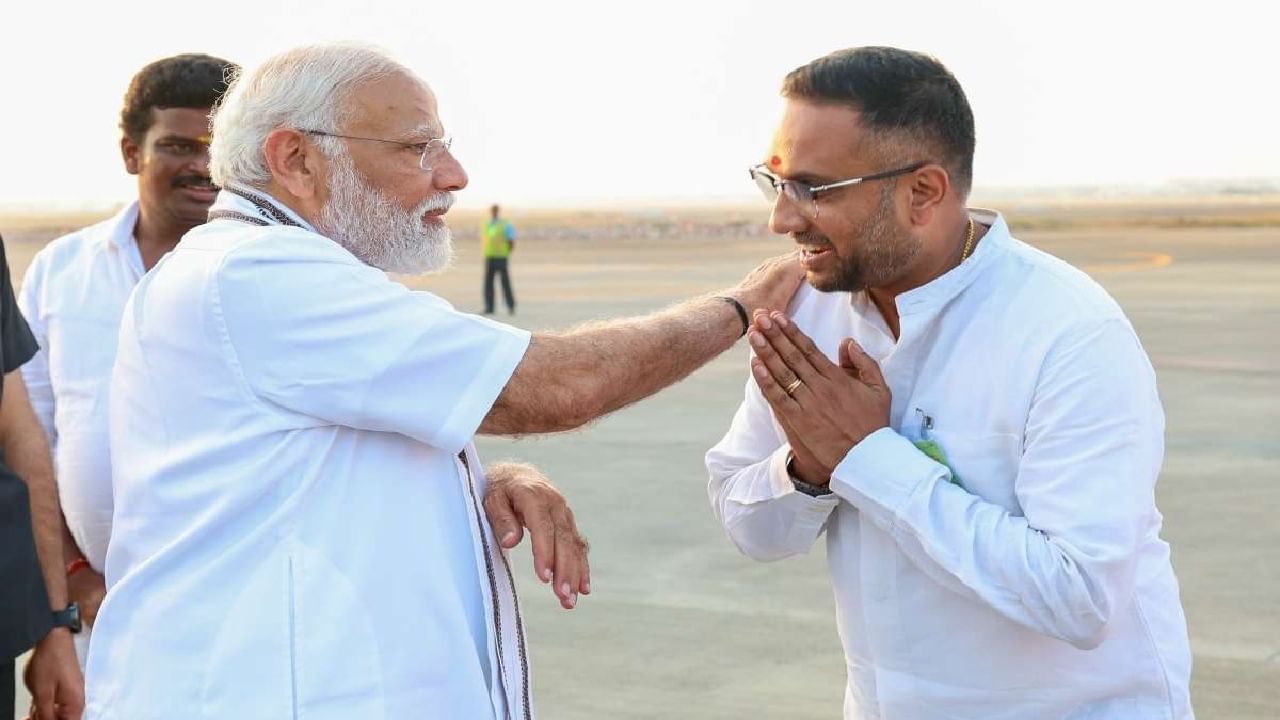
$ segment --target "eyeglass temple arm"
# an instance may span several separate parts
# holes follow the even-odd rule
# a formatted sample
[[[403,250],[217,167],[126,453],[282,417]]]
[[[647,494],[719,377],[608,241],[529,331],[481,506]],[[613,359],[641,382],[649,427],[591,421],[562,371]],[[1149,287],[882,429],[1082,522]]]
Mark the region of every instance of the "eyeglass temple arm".
[[[869,181],[881,179],[915,171],[922,167],[928,163],[916,163],[911,165],[895,169],[872,174],[865,176],[823,185],[811,187],[810,192],[814,194],[842,187],[854,185]]]

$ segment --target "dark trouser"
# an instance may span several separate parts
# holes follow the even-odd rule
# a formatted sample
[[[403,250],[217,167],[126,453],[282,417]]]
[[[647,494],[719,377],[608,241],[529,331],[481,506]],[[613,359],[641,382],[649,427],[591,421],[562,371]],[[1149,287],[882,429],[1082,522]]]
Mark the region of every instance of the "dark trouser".
[[[514,313],[515,305],[515,299],[511,286],[508,268],[508,257],[487,257],[484,282],[484,312],[488,314],[494,312],[494,291],[493,280],[495,273],[500,277],[506,306],[510,312]]]
[[[15,659],[0,660],[0,718],[7,720],[15,717],[15,694],[16,690],[15,681]]]

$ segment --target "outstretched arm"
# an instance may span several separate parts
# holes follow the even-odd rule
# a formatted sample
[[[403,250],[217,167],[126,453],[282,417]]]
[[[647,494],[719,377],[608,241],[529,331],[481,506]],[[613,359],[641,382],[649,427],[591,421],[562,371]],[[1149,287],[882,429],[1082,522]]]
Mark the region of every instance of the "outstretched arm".
[[[562,334],[536,334],[518,367],[481,424],[480,433],[509,435],[570,430],[635,402],[677,382],[734,344],[742,333],[742,321],[735,306],[720,297],[709,296],[691,300],[652,315],[590,324]],[[738,300],[749,313],[760,308],[785,308],[803,278],[803,272],[793,253],[764,262],[736,287],[721,294]]]

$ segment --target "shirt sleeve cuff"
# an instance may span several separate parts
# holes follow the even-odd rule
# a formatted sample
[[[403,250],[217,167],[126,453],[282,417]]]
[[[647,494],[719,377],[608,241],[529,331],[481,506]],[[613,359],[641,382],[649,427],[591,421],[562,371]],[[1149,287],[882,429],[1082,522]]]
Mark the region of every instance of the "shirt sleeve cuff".
[[[946,467],[926,456],[911,441],[889,428],[884,428],[869,435],[851,449],[834,471],[830,483],[832,490],[886,530],[894,530],[900,512],[913,495],[931,486],[936,480],[944,480],[949,472]]]
[[[788,444],[784,444],[770,456],[768,470],[769,484],[775,498],[792,507],[803,517],[810,518],[813,524],[822,524],[839,501],[839,497],[834,493],[824,496],[816,497],[800,492],[796,489],[786,468],[787,462],[791,454],[791,450]]]

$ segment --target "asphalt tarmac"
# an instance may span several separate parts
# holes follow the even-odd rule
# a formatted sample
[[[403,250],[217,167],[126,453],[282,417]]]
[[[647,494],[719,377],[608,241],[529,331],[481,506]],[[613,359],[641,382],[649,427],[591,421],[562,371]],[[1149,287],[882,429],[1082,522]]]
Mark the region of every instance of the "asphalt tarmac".
[[[807,557],[763,565],[739,555],[716,524],[706,499],[702,453],[722,435],[741,396],[748,352],[743,342],[675,387],[576,433],[516,440],[481,439],[480,452],[488,461],[512,458],[536,463],[564,490],[592,544],[593,594],[566,613],[533,575],[527,545],[514,551],[528,627],[540,716],[554,720],[617,718],[838,718],[845,672],[835,630],[832,595],[821,544]],[[1280,498],[1280,232],[1276,228],[1218,227],[1028,231],[1015,234],[1091,272],[1119,301],[1133,321],[1157,369],[1168,422],[1166,459],[1158,490],[1195,652],[1193,701],[1200,718],[1272,718],[1280,706]],[[519,315],[497,317],[531,329],[564,328],[582,321],[652,311],[679,299],[731,285],[761,258],[788,249],[787,241],[754,230],[740,237],[531,239],[520,244],[511,264]],[[460,241],[457,266],[444,275],[414,281],[473,313],[480,309],[481,266],[473,243]],[[16,283],[41,238],[5,232]],[[18,697],[19,718],[28,700]]]

